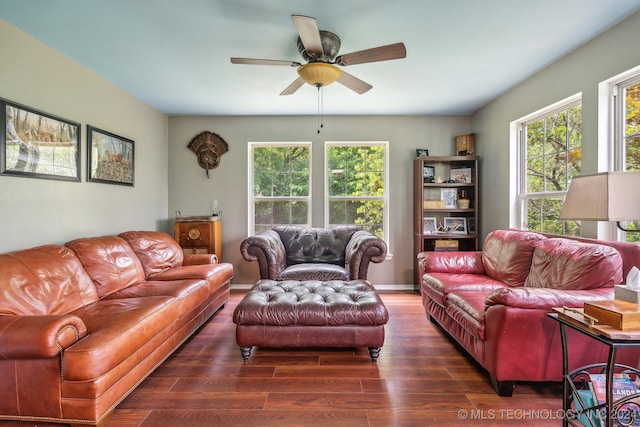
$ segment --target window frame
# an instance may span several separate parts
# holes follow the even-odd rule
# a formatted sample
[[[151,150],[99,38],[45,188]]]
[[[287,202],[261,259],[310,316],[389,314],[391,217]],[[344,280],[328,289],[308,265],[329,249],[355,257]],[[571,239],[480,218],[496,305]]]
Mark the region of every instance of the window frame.
[[[310,141],[290,142],[250,142],[248,144],[248,194],[248,223],[247,225],[248,235],[252,235],[256,233],[255,224],[255,205],[256,201],[264,200],[273,201],[286,201],[297,200],[304,201],[308,204],[307,217],[307,223],[303,226],[311,227],[313,194],[312,191],[313,185],[312,154],[313,156],[312,144]],[[308,196],[292,197],[275,197],[271,196],[265,197],[258,197],[254,195],[254,148],[268,148],[291,147],[306,147],[309,151],[309,191]]]
[[[526,127],[530,124],[547,118],[560,112],[569,110],[577,106],[582,106],[582,93],[579,92],[546,107],[540,109],[512,122],[511,124],[512,134],[512,141],[515,136],[516,148],[516,163],[515,172],[516,184],[514,194],[514,207],[510,223],[516,228],[525,229],[526,220],[527,202],[533,199],[563,199],[568,189],[563,191],[546,191],[534,193],[528,193],[527,188],[527,138],[525,133]],[[582,138],[580,148],[582,151]]]
[[[598,89],[598,160],[598,172],[613,171],[626,171],[625,130],[626,108],[626,100],[624,94],[626,88],[632,85],[640,83],[640,65],[639,65],[601,82]],[[616,227],[615,222],[598,222],[596,238],[608,240],[626,241],[626,233]]]
[[[364,200],[379,200],[383,202],[383,240],[389,243],[389,226],[390,222],[389,217],[389,203],[390,197],[389,193],[390,189],[389,180],[389,141],[325,141],[324,156],[324,226],[329,228],[329,219],[330,211],[329,207],[331,199]],[[329,149],[332,147],[351,147],[353,146],[363,147],[380,146],[384,147],[384,194],[382,197],[364,196],[354,198],[345,196],[337,197],[329,195]]]

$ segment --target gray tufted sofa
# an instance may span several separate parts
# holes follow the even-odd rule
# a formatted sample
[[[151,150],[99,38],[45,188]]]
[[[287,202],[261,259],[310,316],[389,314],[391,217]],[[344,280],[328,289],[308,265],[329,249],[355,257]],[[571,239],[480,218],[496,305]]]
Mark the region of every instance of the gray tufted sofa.
[[[241,244],[240,250],[244,259],[251,262],[258,262],[261,279],[280,280],[366,280],[370,262],[379,263],[385,259],[387,251],[386,243],[374,234],[354,226],[342,226],[331,228],[307,228],[292,226],[277,226],[271,229],[246,238]]]

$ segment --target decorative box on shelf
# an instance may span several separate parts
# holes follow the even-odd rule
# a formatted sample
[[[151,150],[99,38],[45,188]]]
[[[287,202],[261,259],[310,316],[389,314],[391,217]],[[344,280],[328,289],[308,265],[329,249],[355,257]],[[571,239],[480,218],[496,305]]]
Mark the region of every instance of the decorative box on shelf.
[[[445,201],[441,200],[426,200],[423,202],[424,208],[425,209],[445,209],[446,203]]]
[[[436,240],[435,243],[434,251],[437,252],[451,252],[458,251],[458,247],[459,245],[457,240],[446,240],[442,239],[444,240]]]

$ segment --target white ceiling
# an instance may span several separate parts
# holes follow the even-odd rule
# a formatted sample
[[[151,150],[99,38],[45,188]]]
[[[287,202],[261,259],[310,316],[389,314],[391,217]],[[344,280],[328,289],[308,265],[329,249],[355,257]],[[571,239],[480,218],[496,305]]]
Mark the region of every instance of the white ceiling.
[[[262,115],[317,114],[318,102],[316,88],[306,85],[290,96],[278,96],[297,76],[294,68],[286,67],[230,64],[230,56],[298,61],[303,62],[296,48],[297,33],[289,15],[298,14],[315,17],[321,29],[335,32],[342,40],[341,54],[403,41],[407,50],[407,59],[349,66],[344,70],[373,85],[369,92],[359,95],[337,83],[324,88],[324,113],[344,115],[412,114],[427,115],[470,114],[497,96],[613,25],[640,8],[639,0],[263,0],[0,0],[0,17],[168,115]],[[10,66],[10,60],[4,57],[3,66]]]

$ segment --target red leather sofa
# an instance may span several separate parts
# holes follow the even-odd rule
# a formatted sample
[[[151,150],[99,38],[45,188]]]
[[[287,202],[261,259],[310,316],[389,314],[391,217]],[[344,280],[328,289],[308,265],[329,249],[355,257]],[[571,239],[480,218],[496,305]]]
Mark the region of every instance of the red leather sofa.
[[[586,301],[613,299],[613,284],[621,284],[633,265],[640,265],[640,246],[636,244],[561,237],[518,230],[496,230],[486,236],[482,251],[472,252],[423,252],[418,255],[418,265],[421,282],[421,297],[427,314],[432,321],[438,324],[483,367],[488,371],[493,386],[500,396],[511,396],[517,381],[562,381],[562,352],[558,323],[546,315],[555,307],[582,308]],[[570,330],[568,336],[571,360],[570,369],[607,360],[607,348],[583,335]],[[632,350],[619,350],[618,361],[636,367],[640,353]]]
[[[231,264],[217,262],[215,255],[184,255],[179,245],[166,232],[130,231],[119,235],[76,239],[63,245],[48,245],[0,254],[0,420],[13,420],[66,423],[74,425],[104,425],[121,401],[228,300],[233,269]]]

